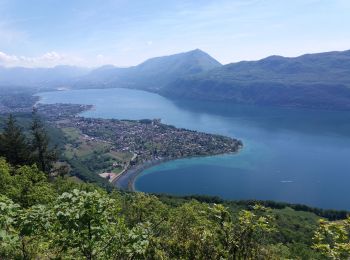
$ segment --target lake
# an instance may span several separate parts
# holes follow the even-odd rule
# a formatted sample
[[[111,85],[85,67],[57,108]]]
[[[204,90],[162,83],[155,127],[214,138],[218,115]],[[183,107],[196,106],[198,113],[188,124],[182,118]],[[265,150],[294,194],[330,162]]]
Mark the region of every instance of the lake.
[[[95,109],[81,114],[87,117],[130,119],[161,118],[164,123],[184,128],[234,137],[243,140],[244,148],[237,154],[175,160],[145,170],[136,180],[135,189],[146,192],[167,193],[182,195],[187,194],[199,194],[216,195],[226,199],[252,199],[273,200],[305,204],[318,207],[350,210],[350,113],[342,111],[330,111],[236,105],[225,103],[202,102],[171,100],[155,94],[141,91],[125,89],[101,89],[97,90],[77,90],[40,93],[41,103],[70,103],[95,105]]]

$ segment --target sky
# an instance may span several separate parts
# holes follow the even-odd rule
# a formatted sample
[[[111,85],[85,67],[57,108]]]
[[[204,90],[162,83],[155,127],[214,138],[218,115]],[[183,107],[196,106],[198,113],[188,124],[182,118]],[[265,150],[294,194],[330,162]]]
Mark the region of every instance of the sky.
[[[297,56],[301,54],[350,49],[350,0],[169,0],[0,0],[0,66],[50,67],[62,64],[93,67],[110,64],[122,67],[136,65],[149,58],[183,52],[198,48],[206,52],[224,64],[245,60],[256,60],[270,55]]]

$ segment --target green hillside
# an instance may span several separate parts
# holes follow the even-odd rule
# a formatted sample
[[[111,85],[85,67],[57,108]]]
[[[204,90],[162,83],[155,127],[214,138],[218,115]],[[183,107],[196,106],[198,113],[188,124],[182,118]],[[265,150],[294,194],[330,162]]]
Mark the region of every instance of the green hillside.
[[[220,101],[224,100],[230,102],[247,104],[270,105],[298,107],[318,108],[329,109],[350,109],[350,51],[334,52],[304,55],[296,58],[287,58],[279,56],[273,56],[257,61],[245,61],[229,64],[206,72],[191,76],[180,78],[167,86],[161,93],[167,96],[171,97]]]
[[[31,128],[22,132],[13,119],[0,118],[0,125],[3,129],[0,136],[0,259],[6,259],[348,259],[350,255],[350,220],[346,211],[323,210],[301,205],[289,204],[270,201],[226,201],[216,197],[196,196],[177,197],[159,194],[154,195],[135,192],[124,192],[103,184],[99,185],[85,182],[70,175],[68,169],[57,163],[54,153],[64,151],[65,142],[77,138],[77,133],[67,128],[64,136],[59,130],[42,124],[34,113],[34,119],[28,114],[18,118],[18,124],[24,129]],[[77,166],[72,164],[72,173],[81,170],[86,165],[76,157]]]

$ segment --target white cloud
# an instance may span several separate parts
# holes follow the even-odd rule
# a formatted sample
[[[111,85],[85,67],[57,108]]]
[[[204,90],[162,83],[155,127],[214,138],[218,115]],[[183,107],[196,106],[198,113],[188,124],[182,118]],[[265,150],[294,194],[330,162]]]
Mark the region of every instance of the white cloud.
[[[0,65],[8,67],[20,66],[27,67],[50,67],[63,64],[68,65],[80,65],[84,64],[84,60],[78,57],[74,56],[67,55],[61,54],[55,51],[51,51],[44,54],[40,56],[31,57],[25,56],[11,55],[0,51]]]
[[[11,67],[53,67],[59,65],[68,65],[84,67],[92,67],[101,66],[107,64],[114,64],[114,57],[106,54],[101,54],[86,56],[80,56],[73,54],[61,53],[54,51],[47,52],[39,56],[28,56],[14,55],[10,54],[0,51],[0,66]]]
[[[52,52],[45,53],[41,58],[40,56],[40,59],[53,61],[58,60],[60,60],[64,58],[64,57],[59,54],[56,52],[52,51]]]
[[[17,56],[9,55],[3,52],[0,52],[0,64],[6,65],[6,64],[10,63],[14,63],[18,61],[20,59]]]

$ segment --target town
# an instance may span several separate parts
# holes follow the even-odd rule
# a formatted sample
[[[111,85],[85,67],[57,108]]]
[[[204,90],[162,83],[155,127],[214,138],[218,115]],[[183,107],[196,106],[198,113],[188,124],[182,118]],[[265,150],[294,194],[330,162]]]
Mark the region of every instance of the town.
[[[83,134],[91,138],[97,139],[111,143],[114,145],[113,149],[120,151],[130,151],[138,155],[138,161],[143,162],[152,159],[165,157],[176,158],[195,156],[201,156],[235,152],[242,144],[241,142],[231,138],[182,129],[177,128],[160,123],[160,119],[132,121],[126,120],[111,120],[76,117],[66,122],[61,123],[60,126],[65,127],[74,127],[80,129]]]
[[[236,152],[243,145],[241,141],[233,138],[223,136],[204,133],[178,128],[161,123],[161,119],[126,120],[108,119],[88,118],[76,116],[77,114],[92,108],[92,106],[86,105],[62,104],[55,104],[51,105],[39,104],[37,107],[38,112],[57,127],[66,131],[70,129],[74,129],[79,132],[80,143],[86,142],[90,145],[94,143],[104,144],[104,152],[110,155],[116,154],[119,155],[124,154],[125,160],[118,160],[118,156],[115,157],[116,160],[109,160],[109,165],[104,165],[105,170],[97,167],[91,167],[97,170],[101,177],[107,178],[112,182],[120,175],[133,168],[139,167],[150,162],[192,157],[199,156],[206,156]],[[92,164],[91,159],[85,164]],[[113,170],[114,166],[120,170],[118,171]]]

